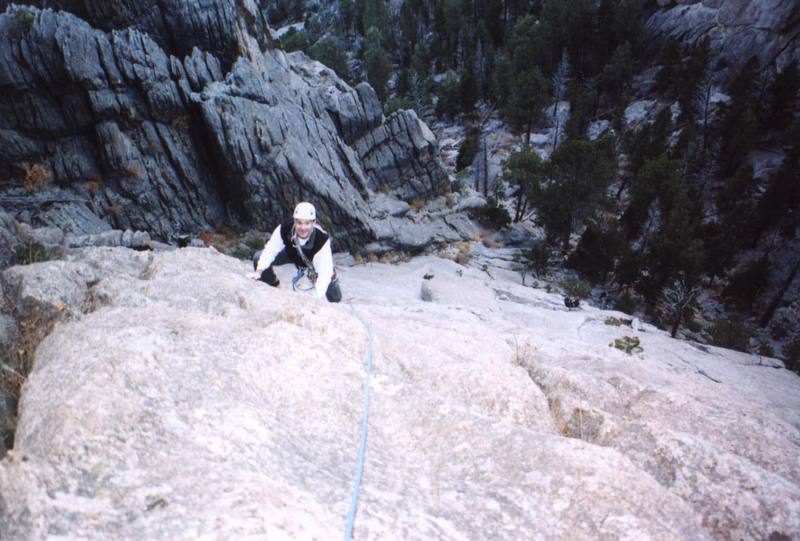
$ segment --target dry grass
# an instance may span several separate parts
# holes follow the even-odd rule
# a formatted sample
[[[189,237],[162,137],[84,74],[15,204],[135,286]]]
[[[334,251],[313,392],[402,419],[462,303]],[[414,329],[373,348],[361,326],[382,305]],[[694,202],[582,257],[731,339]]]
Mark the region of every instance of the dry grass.
[[[102,188],[102,182],[96,179],[92,179],[83,183],[83,187],[92,195],[96,195]]]
[[[209,232],[205,230],[203,230],[199,233],[199,237],[206,247],[212,246],[214,242],[214,235]]]
[[[458,252],[455,258],[455,261],[460,264],[466,266],[469,262],[471,258],[470,251],[470,244],[467,242],[459,242],[455,244]]]
[[[189,123],[189,119],[187,115],[177,115],[171,123],[172,127],[177,129],[184,130],[188,129]]]
[[[117,219],[119,218],[120,214],[120,207],[116,205],[112,204],[111,204],[106,208],[106,212],[110,215]]]
[[[127,167],[127,171],[130,176],[134,179],[141,179],[143,171],[140,165],[136,163],[130,163]]]
[[[19,399],[22,387],[34,366],[35,352],[39,344],[51,331],[58,317],[47,317],[38,310],[34,310],[30,317],[19,322],[17,340],[14,346],[5,351],[0,351],[0,393],[11,398],[16,403]],[[5,439],[5,445],[10,448],[13,443],[13,426],[9,427],[1,427],[11,432],[2,435]],[[66,306],[59,304],[56,308],[60,313]],[[12,306],[10,300],[6,297],[5,306]]]
[[[419,211],[423,208],[425,207],[428,202],[427,198],[423,197],[417,197],[411,201],[410,205],[414,210]]]
[[[30,193],[38,191],[42,189],[48,185],[52,179],[50,172],[41,164],[35,164],[26,169],[25,176],[23,182],[23,186],[26,191]]]
[[[484,236],[481,241],[484,246],[488,248],[498,248],[503,246],[504,245],[500,242],[489,236]]]
[[[533,354],[535,349],[527,339],[521,346],[515,339],[515,347],[512,358],[512,363],[526,369],[530,368],[533,363]]]
[[[378,259],[380,263],[389,264],[397,264],[409,261],[411,257],[402,252],[390,250],[381,254]]]

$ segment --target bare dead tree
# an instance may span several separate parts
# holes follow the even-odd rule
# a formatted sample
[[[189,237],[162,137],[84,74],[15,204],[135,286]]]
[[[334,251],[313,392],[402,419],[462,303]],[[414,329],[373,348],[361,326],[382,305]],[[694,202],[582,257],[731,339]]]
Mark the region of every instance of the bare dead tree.
[[[552,78],[554,102],[553,111],[553,120],[555,125],[555,129],[551,152],[555,150],[559,143],[560,121],[558,113],[559,104],[565,97],[570,68],[566,47],[562,53],[562,58]]]
[[[682,279],[677,279],[672,286],[668,286],[662,291],[659,304],[661,309],[669,319],[672,325],[670,335],[674,338],[684,317],[685,312],[693,307],[700,289],[696,287],[687,287]]]
[[[711,71],[709,69],[706,74],[699,84],[693,100],[693,105],[697,113],[697,120],[700,130],[701,152],[705,153],[708,148],[708,134],[709,126],[711,122],[712,110],[711,98],[713,94],[713,79]]]

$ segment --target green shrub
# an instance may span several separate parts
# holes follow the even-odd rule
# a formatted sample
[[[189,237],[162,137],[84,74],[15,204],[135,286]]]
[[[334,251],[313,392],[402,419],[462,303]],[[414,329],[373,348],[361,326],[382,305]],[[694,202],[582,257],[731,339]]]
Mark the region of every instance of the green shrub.
[[[800,335],[797,335],[782,348],[785,365],[787,369],[800,373]]]
[[[20,27],[28,31],[36,19],[35,13],[31,10],[27,8],[18,7],[14,14],[15,20]]]
[[[537,278],[545,276],[551,270],[552,264],[550,246],[544,241],[540,240],[535,242],[531,248],[527,251],[523,252],[524,261],[533,272]]]
[[[280,39],[280,47],[286,51],[286,53],[300,50],[304,50],[308,45],[306,33],[303,31],[298,31],[291,27],[288,32]]]
[[[480,147],[480,138],[481,132],[479,128],[475,126],[471,126],[468,130],[464,141],[459,149],[456,164],[456,170],[460,171],[471,165]]]
[[[579,296],[582,298],[587,298],[591,292],[591,285],[587,282],[571,276],[570,276],[563,279],[560,284],[565,294],[571,297]]]
[[[393,113],[401,109],[412,109],[412,104],[408,100],[403,97],[399,96],[394,96],[388,99],[384,107],[384,115],[388,117]]]
[[[497,229],[506,227],[510,224],[511,218],[507,210],[494,198],[490,197],[487,204],[472,211],[473,217],[486,227]]]
[[[623,248],[623,240],[621,234],[614,228],[603,228],[596,225],[590,224],[581,236],[576,248],[567,261],[568,267],[576,270],[589,279],[598,282],[604,281],[607,275],[614,270],[616,260]]]
[[[18,265],[24,265],[63,258],[63,252],[57,248],[50,249],[37,242],[28,242],[16,246],[14,255],[13,264]]]
[[[237,246],[234,250],[230,252],[230,256],[243,260],[247,261],[251,261],[256,251],[248,247]]]
[[[347,81],[350,77],[345,49],[339,41],[335,38],[328,36],[321,39],[308,49],[308,54],[311,58],[320,62],[330,68],[341,78]]]
[[[635,337],[628,336],[624,336],[624,338],[616,339],[608,346],[612,347],[612,346],[623,351],[628,354],[639,353],[643,352],[643,348],[641,346],[639,338]]]
[[[763,356],[770,357],[775,357],[774,350],[770,344],[764,341],[760,341],[758,348],[758,354]]]
[[[742,310],[748,310],[752,305],[756,298],[768,284],[769,272],[769,262],[767,257],[762,257],[731,277],[729,284],[724,289],[722,295],[726,304]]]
[[[254,237],[249,237],[245,239],[244,244],[249,248],[253,250],[254,252],[263,249],[265,244],[264,240],[262,238],[253,236]]]
[[[609,316],[605,319],[604,324],[612,326],[620,326],[624,325],[627,326],[631,324],[632,320],[623,318],[618,318],[611,316]]]
[[[458,76],[450,72],[446,78],[437,85],[436,94],[438,98],[436,104],[436,112],[438,116],[443,116],[452,119],[460,112],[460,82]]]
[[[714,321],[709,331],[709,337],[712,344],[716,346],[746,352],[749,346],[752,331],[749,326],[742,321],[739,317],[734,316],[729,318],[720,318]]]
[[[469,176],[467,171],[459,171],[456,175],[454,180],[450,188],[451,192],[456,193],[463,194],[467,191],[468,177]]]
[[[621,312],[628,314],[633,314],[637,306],[636,302],[630,294],[626,292],[614,302],[614,309]]]
[[[689,318],[684,321],[684,325],[688,330],[692,332],[697,333],[701,332],[703,329],[702,325],[694,318]]]

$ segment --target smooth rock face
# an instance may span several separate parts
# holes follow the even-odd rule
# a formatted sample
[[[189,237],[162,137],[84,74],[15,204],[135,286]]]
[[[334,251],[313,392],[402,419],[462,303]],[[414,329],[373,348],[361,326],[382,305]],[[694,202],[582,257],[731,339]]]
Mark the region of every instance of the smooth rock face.
[[[645,25],[651,38],[673,38],[688,43],[695,44],[708,37],[713,55],[718,55],[718,61],[728,65],[741,66],[754,55],[762,67],[772,66],[782,69],[793,60],[800,61],[800,4],[795,0],[716,0],[675,2],[671,0],[647,0],[645,9],[650,13]]]
[[[355,147],[372,181],[370,188],[374,190],[381,188],[396,189],[404,199],[409,200],[421,196],[432,196],[446,191],[447,175],[437,160],[439,149],[434,135],[418,117],[414,111],[400,110],[391,115],[386,122],[357,141]],[[410,153],[404,149],[414,149]]]
[[[49,186],[34,194],[16,193],[15,204],[31,207],[34,222],[92,235],[102,230],[84,216],[90,214],[111,228],[147,231],[163,240],[189,232],[243,221],[268,230],[284,218],[298,200],[313,199],[331,228],[336,227],[341,249],[375,238],[366,204],[370,186],[382,184],[387,176],[409,175],[405,188],[408,196],[436,194],[445,175],[432,134],[411,112],[396,116],[384,126],[380,102],[369,85],[348,86],[329,69],[301,54],[266,49],[259,4],[244,0],[189,2],[126,2],[109,16],[118,2],[103,4],[64,1],[55,6],[70,9],[104,30],[121,28],[108,34],[68,12],[11,6],[0,18],[0,85],[11,90],[0,95],[0,174],[22,181],[37,164],[45,169]]]
[[[398,218],[391,216],[375,222],[378,239],[413,252],[418,252],[437,244],[444,244],[474,238],[478,233],[478,229],[470,219],[463,213],[456,213],[443,217],[432,217],[428,215],[422,216],[417,220]]]
[[[589,307],[567,313],[559,297],[519,285],[516,273],[493,268],[491,274],[430,256],[397,266],[375,264],[339,268],[344,296],[371,326],[375,340],[371,406],[365,473],[355,526],[359,539],[760,539],[800,536],[800,378],[788,371],[750,365],[747,355],[711,348],[706,353],[648,326],[637,331],[602,324],[608,313]],[[23,393],[14,449],[0,463],[0,529],[12,538],[155,539],[237,538],[328,539],[341,536],[351,492],[362,408],[367,331],[348,308],[247,280],[248,264],[203,248],[145,255],[120,248],[91,248],[74,255],[72,263],[94,270],[88,313],[58,327],[38,348],[35,367]],[[606,345],[625,333],[639,336],[645,351],[631,356]],[[424,282],[431,292],[429,302],[418,299]],[[35,266],[29,273],[47,275],[51,269]]]

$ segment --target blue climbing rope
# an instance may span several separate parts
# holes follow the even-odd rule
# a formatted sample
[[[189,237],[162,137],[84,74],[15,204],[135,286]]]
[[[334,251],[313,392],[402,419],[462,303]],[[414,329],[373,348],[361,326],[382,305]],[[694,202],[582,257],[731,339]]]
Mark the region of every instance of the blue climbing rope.
[[[291,282],[293,292],[298,290],[297,286],[298,282],[302,279],[306,272],[306,269],[302,267],[299,267],[297,273]],[[309,291],[315,288],[312,282],[311,285],[307,287],[300,287],[299,290],[302,291]]]
[[[360,489],[363,475],[365,456],[368,422],[370,398],[370,383],[372,367],[373,337],[372,331],[370,326],[360,315],[352,304],[349,304],[351,310],[367,330],[368,336],[367,364],[366,371],[364,398],[364,404],[361,427],[361,435],[359,445],[357,466],[354,481],[354,487],[350,507],[348,511],[344,541],[351,541]]]

